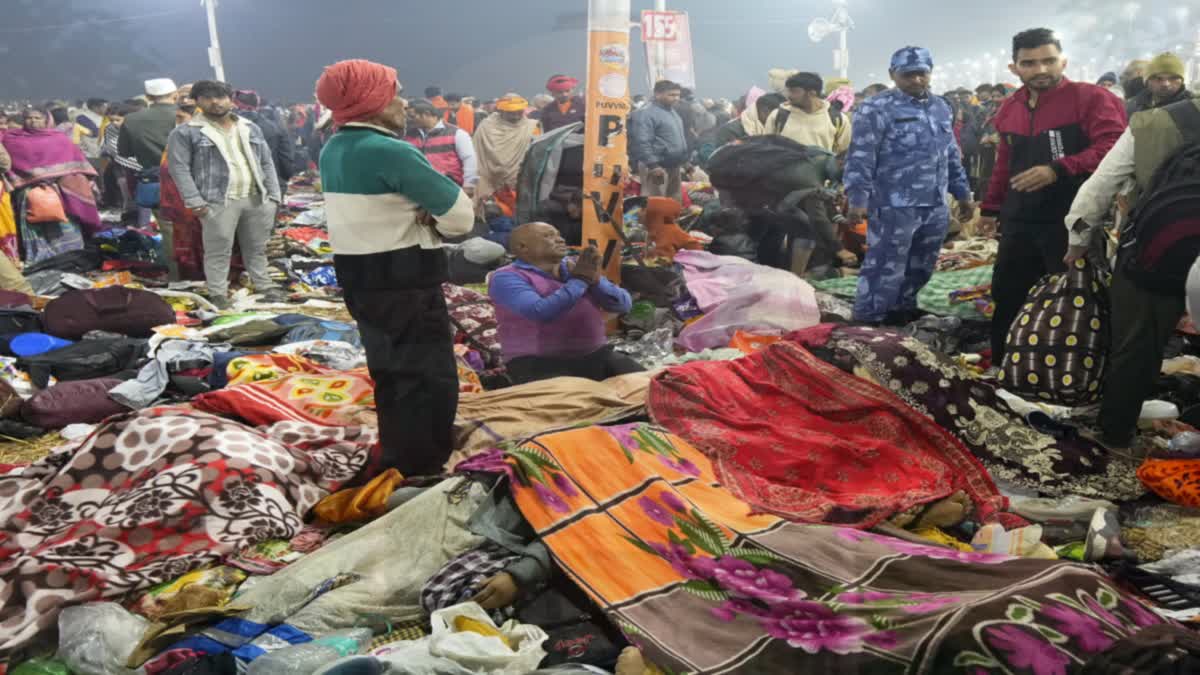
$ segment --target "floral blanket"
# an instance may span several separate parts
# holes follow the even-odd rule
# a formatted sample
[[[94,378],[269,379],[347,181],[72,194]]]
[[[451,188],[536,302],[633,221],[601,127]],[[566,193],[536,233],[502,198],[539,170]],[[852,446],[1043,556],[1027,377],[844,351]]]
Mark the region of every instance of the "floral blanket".
[[[376,432],[360,428],[332,428],[287,421],[260,431],[202,412],[170,408],[155,408],[108,419],[77,447],[66,447],[23,470],[0,477],[0,661],[55,623],[61,607],[104,598],[118,598],[177,578],[191,570],[215,562],[245,546],[273,538],[291,538],[302,530],[304,514],[318,501],[353,477],[363,467]]]
[[[795,342],[779,342],[737,361],[692,363],[664,371],[653,380],[647,402],[652,419],[691,442],[713,461],[719,480],[737,497],[759,510],[797,521],[868,528],[903,511],[961,492],[973,503],[977,521],[993,521],[1008,505],[980,463],[952,435],[905,404],[891,392],[824,363]]]
[[[1066,673],[1142,627],[1164,622],[1140,603],[1112,588],[1107,580],[1081,565],[971,553],[917,544],[847,528],[789,523],[773,516],[749,515],[750,507],[717,484],[710,461],[684,441],[650,425],[590,427],[541,436],[507,451],[514,498],[568,577],[581,586],[647,658],[667,672],[962,673],[1015,672]]]
[[[202,410],[234,416],[254,425],[270,424],[283,421],[305,422],[328,426],[355,426],[363,423],[361,414],[374,409],[374,386],[366,368],[342,371],[326,367],[301,356],[277,354],[255,354],[235,358],[227,365],[229,384],[226,388],[202,394],[193,399],[193,404]]]
[[[867,378],[888,389],[914,409],[934,420],[938,425],[956,436],[986,468],[995,480],[1039,492],[1052,498],[1076,495],[1120,501],[1135,500],[1146,492],[1137,477],[1137,463],[1108,453],[1094,443],[1076,435],[1059,438],[1037,431],[997,395],[995,385],[971,377],[962,367],[913,338],[891,329],[843,325],[815,342],[822,347],[813,353],[842,369]],[[803,340],[807,330],[789,337]]]

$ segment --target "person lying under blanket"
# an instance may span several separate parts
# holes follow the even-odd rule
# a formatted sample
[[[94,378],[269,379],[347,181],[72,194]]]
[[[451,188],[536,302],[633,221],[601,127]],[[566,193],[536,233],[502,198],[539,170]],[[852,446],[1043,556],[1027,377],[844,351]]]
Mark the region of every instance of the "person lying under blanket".
[[[600,255],[594,247],[589,247],[574,261],[567,258],[568,248],[559,231],[547,223],[527,223],[513,231],[509,249],[518,260],[492,274],[488,293],[495,305],[499,336],[508,372],[515,385],[563,375],[598,380],[644,370],[640,365],[628,357],[617,353],[606,344],[605,313],[625,314],[632,308],[632,299],[628,292],[604,278]]]

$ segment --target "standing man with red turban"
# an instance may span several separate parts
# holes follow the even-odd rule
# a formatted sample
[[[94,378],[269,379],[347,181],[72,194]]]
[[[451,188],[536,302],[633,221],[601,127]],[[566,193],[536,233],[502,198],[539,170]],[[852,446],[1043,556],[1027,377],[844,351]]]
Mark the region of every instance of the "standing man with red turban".
[[[406,125],[406,102],[401,98],[395,69],[365,60],[348,60],[327,67],[315,86],[319,102],[331,111],[337,131],[324,146],[319,161],[335,268],[349,311],[357,321],[375,390],[383,464],[409,476],[439,474],[452,449],[452,428],[457,405],[458,385],[449,318],[441,289],[449,274],[441,239],[469,233],[475,220],[471,201],[454,182],[434,170],[421,151],[401,139]]]
[[[543,131],[547,132],[577,122],[584,123],[585,115],[585,103],[582,97],[573,95],[578,83],[577,79],[564,75],[554,75],[547,82],[546,89],[554,97],[554,101],[545,106],[541,111],[540,118]]]

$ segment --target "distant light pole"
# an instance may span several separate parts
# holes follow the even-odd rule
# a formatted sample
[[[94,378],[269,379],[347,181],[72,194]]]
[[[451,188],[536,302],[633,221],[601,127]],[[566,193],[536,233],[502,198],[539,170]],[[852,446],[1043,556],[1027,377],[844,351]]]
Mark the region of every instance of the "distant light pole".
[[[828,19],[820,17],[811,22],[808,28],[809,37],[814,42],[819,43],[836,30],[839,34],[839,47],[835,52],[834,66],[839,72],[841,78],[848,78],[849,61],[848,44],[848,31],[855,26],[846,6],[848,0],[833,0],[835,8],[832,18]]]
[[[666,71],[666,42],[663,40],[657,40],[655,44],[656,61],[663,70],[664,76]],[[655,0],[655,10],[658,12],[667,12],[666,0]]]
[[[1140,3],[1136,2],[1128,2],[1121,8],[1124,15],[1129,24],[1129,38],[1132,40],[1135,30],[1135,21],[1142,7]]]
[[[215,77],[216,81],[225,82],[225,75],[217,28],[215,10],[217,4],[217,0],[201,0],[201,4],[206,8],[209,33],[210,37],[209,58],[210,64],[214,70]]]

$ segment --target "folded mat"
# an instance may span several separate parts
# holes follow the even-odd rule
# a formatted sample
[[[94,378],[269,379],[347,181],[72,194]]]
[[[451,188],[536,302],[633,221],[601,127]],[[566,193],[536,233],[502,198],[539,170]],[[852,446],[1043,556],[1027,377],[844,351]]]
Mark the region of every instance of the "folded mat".
[[[790,523],[768,515],[751,516],[749,506],[718,485],[711,461],[680,438],[648,427],[623,428],[615,434],[599,426],[543,435],[509,451],[516,503],[569,578],[579,584],[650,661],[670,672],[804,672],[825,673],[1068,672],[1140,628],[1166,622],[1089,568],[1078,564],[963,552],[844,528]],[[635,441],[641,430],[659,435],[655,443]]]

